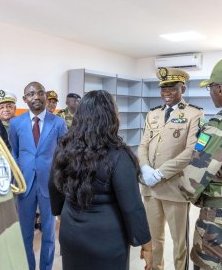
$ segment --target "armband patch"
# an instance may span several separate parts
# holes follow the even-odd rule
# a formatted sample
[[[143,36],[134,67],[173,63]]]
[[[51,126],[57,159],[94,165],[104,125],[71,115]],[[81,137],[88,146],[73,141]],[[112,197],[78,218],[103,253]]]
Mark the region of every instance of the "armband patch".
[[[208,134],[201,132],[199,136],[196,144],[194,148],[195,150],[199,152],[203,151],[207,144],[209,143],[211,136]]]

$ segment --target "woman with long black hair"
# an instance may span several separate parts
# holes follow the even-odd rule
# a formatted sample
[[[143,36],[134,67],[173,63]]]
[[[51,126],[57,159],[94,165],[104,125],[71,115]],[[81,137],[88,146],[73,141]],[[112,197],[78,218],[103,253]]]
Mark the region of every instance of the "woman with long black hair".
[[[152,266],[152,259],[151,240],[145,212],[140,193],[138,181],[140,174],[139,166],[135,156],[118,135],[119,123],[115,102],[112,97],[107,91],[99,90],[87,93],[80,102],[73,121],[72,127],[59,143],[54,159],[49,187],[53,215],[61,215],[60,234],[60,241],[62,256],[63,270],[129,270],[129,255],[130,245],[135,246],[141,245],[141,258],[145,258],[146,264],[145,269],[150,270]]]

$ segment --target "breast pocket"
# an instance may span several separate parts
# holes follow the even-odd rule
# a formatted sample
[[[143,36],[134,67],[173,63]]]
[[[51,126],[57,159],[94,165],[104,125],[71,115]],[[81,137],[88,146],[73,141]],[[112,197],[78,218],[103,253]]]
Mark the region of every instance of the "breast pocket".
[[[180,143],[182,141],[186,141],[188,128],[187,123],[174,123],[170,122],[169,124],[168,122],[169,135],[174,141],[176,143]]]

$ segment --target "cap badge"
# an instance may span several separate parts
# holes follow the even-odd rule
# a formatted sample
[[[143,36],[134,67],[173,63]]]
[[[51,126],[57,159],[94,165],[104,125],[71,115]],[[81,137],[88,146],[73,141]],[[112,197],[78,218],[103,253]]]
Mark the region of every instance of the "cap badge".
[[[159,74],[161,78],[161,80],[166,80],[168,73],[168,72],[167,68],[163,68],[165,67],[159,69]]]
[[[175,138],[179,138],[180,136],[180,130],[178,129],[174,131],[173,136]]]
[[[0,96],[1,98],[5,97],[5,91],[4,90],[0,90]]]

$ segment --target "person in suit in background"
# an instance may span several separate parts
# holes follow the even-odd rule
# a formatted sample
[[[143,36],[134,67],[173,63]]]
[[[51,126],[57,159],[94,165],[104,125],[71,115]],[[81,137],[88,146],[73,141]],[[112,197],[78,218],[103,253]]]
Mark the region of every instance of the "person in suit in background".
[[[53,90],[51,90],[46,92],[46,108],[49,112],[53,113],[55,112],[58,101],[58,97],[57,93]],[[37,210],[35,220],[35,229],[39,229],[41,232],[41,219],[39,211],[39,208],[37,208]]]
[[[51,213],[48,189],[48,183],[50,170],[53,154],[59,140],[67,131],[66,125],[63,119],[52,114],[46,110],[46,94],[44,86],[38,82],[32,82],[25,86],[23,100],[29,106],[29,111],[19,116],[14,118],[10,121],[9,136],[13,155],[23,174],[26,181],[27,189],[25,193],[18,196],[17,202],[19,218],[30,270],[34,270],[36,266],[35,263],[35,258],[33,250],[34,224],[35,216],[37,205],[39,206],[42,226],[42,238],[40,260],[40,270],[51,270],[54,258],[55,240],[55,220]]]
[[[9,126],[9,122],[11,118],[15,117],[16,111],[16,103],[17,99],[15,95],[11,93],[1,90],[0,91],[0,118],[7,132],[8,132]]]
[[[198,125],[203,114],[200,108],[187,103],[181,98],[186,89],[185,82],[189,79],[189,75],[183,70],[174,68],[161,68],[157,71],[157,75],[160,80],[160,88],[161,96],[165,104],[152,109],[147,114],[144,133],[138,151],[138,155],[143,176],[143,180],[146,185],[142,187],[142,192],[149,222],[152,239],[153,249],[153,270],[160,270],[164,269],[164,263],[163,258],[165,221],[167,221],[169,226],[174,247],[174,264],[176,270],[183,270],[188,269],[189,256],[188,249],[188,224],[189,204],[179,191],[179,186],[184,180],[183,170],[189,163],[194,145],[197,139]]]
[[[47,100],[46,104],[46,108],[49,112],[54,113],[56,109],[58,101],[58,97],[57,93],[53,90],[49,90],[51,91],[47,91],[46,94]]]
[[[66,122],[68,129],[71,127],[74,115],[75,112],[78,106],[81,99],[81,97],[77,94],[73,93],[69,93],[66,98],[66,103],[67,107],[66,108],[59,111],[58,111],[57,115],[63,118]]]
[[[125,270],[129,269],[129,245],[137,246],[142,245],[141,256],[146,262],[145,270],[152,270],[152,259],[151,240],[145,211],[140,194],[138,180],[140,173],[139,165],[135,156],[118,135],[119,123],[115,104],[111,95],[107,91],[100,90],[88,92],[83,98],[77,110],[70,130],[61,141],[55,155],[49,185],[50,196],[53,215],[61,215],[60,234],[60,241],[62,256],[63,270],[77,269],[82,270]]]

